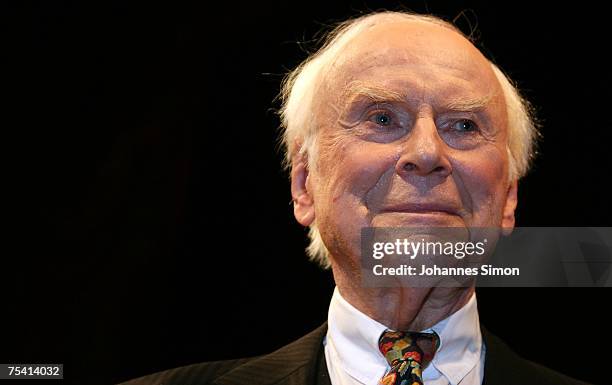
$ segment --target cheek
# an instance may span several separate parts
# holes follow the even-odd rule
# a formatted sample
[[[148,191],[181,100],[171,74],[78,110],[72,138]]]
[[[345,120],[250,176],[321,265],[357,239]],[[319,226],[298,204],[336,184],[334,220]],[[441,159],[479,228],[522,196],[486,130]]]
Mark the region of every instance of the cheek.
[[[367,142],[354,138],[348,138],[340,141],[324,150],[330,156],[321,156],[319,165],[320,178],[327,199],[332,203],[340,203],[344,199],[351,197],[355,200],[363,202],[368,192],[374,188],[380,182],[384,175],[394,168],[398,155],[394,147],[386,144]]]
[[[339,255],[355,253],[359,255],[360,236],[362,227],[370,226],[370,214],[365,202],[368,194],[394,166],[396,158],[396,152],[387,145],[376,143],[364,142],[357,139],[348,139],[343,141],[339,141],[333,146],[321,146],[317,177],[318,188],[315,197],[315,215],[324,240],[332,255]]]
[[[501,217],[501,213],[506,194],[508,176],[507,157],[505,148],[500,148],[496,146],[487,146],[487,147],[456,156],[456,161],[454,166],[456,174],[460,180],[462,200],[469,202],[474,226],[480,226],[497,225]]]

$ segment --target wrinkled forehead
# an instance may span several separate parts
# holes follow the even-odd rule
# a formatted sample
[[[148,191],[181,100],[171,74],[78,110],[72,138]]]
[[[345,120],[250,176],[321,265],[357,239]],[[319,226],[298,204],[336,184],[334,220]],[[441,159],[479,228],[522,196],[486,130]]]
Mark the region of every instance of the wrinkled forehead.
[[[403,82],[405,87],[415,89],[424,87],[435,93],[452,94],[470,93],[474,97],[501,94],[501,89],[488,61],[465,37],[448,27],[422,21],[408,21],[383,24],[372,27],[361,33],[348,43],[332,64],[324,79],[327,93],[337,99],[345,97],[350,85],[362,81],[385,87],[392,87],[394,83]]]

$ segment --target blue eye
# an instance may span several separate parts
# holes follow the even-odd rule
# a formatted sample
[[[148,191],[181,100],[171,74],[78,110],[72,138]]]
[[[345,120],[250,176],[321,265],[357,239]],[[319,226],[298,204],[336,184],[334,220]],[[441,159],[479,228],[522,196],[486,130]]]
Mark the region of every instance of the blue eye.
[[[377,113],[372,116],[372,120],[377,124],[381,126],[387,126],[391,125],[392,121],[391,115],[390,117],[389,114],[382,112],[378,113]]]
[[[467,119],[463,119],[457,121],[453,123],[451,127],[455,130],[461,132],[470,132],[477,131],[478,129],[477,125],[472,121]]]

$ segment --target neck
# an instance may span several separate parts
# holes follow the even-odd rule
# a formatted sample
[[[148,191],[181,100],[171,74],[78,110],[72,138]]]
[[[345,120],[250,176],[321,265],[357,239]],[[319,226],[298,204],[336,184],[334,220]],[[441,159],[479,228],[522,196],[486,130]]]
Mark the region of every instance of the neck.
[[[349,277],[337,266],[332,266],[335,282],[343,298],[361,312],[391,329],[407,331],[419,331],[429,328],[462,308],[469,300],[474,292],[474,286],[466,287],[447,288],[437,287],[422,288],[402,287],[371,288],[359,286],[360,279]]]

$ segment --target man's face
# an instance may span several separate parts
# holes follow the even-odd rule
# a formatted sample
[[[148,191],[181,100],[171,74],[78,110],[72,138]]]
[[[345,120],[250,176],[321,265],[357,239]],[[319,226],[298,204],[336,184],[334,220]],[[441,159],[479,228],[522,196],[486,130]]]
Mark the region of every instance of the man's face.
[[[459,227],[513,227],[516,201],[516,182],[508,183],[507,112],[501,88],[487,60],[464,38],[450,29],[421,22],[404,22],[374,27],[351,42],[326,75],[318,95],[315,112],[319,130],[317,163],[304,172],[304,190],[310,199],[297,201],[295,212],[298,219],[304,226],[316,221],[326,245],[334,257],[359,255],[361,227],[418,227],[422,226]]]

